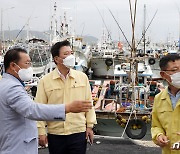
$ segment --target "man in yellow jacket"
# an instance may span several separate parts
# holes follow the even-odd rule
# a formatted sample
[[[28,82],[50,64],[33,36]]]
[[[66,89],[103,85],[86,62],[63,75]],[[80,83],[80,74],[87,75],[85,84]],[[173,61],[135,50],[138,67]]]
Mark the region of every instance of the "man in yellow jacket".
[[[180,142],[180,134],[179,136],[180,128],[180,56],[176,54],[177,55],[168,55],[162,58],[161,59],[159,64],[161,71],[160,73],[163,79],[167,81],[168,85],[168,87],[163,91],[157,95],[156,96],[154,102],[152,114],[152,129],[151,127],[152,138],[155,144],[159,145],[162,149],[162,153],[165,154],[180,154],[180,149],[178,148],[174,149],[172,148],[174,143]]]
[[[49,104],[53,102],[58,104],[71,102],[74,100],[85,100],[92,101],[91,92],[88,78],[84,73],[71,69],[75,64],[75,58],[72,54],[72,50],[68,41],[61,41],[63,42],[58,42],[52,46],[51,51],[53,59],[57,66],[53,71],[43,77],[40,81],[38,85],[36,97],[36,102],[41,102],[45,104]],[[96,110],[92,109],[88,112],[74,113],[66,114],[66,118],[65,122],[52,122],[48,121],[44,122],[38,122],[39,140],[39,144],[44,147],[48,142],[49,152],[52,154],[62,153],[63,154],[85,154],[86,152],[87,138],[93,144],[93,132],[92,128],[96,122],[96,118],[95,111]],[[47,126],[47,138],[46,135],[46,124]]]

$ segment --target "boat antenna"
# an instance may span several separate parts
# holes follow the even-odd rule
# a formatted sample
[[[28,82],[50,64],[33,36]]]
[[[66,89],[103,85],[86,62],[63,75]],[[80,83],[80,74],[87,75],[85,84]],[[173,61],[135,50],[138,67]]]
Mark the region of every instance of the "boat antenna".
[[[142,35],[142,36],[139,42],[137,43],[137,47],[135,48],[137,48],[144,37],[147,31],[152,23],[152,22],[154,19],[158,11],[158,8],[155,13],[147,27]]]
[[[107,7],[110,13],[117,25],[125,39],[128,44],[128,45],[132,50],[132,48],[124,32],[116,19],[111,10]]]

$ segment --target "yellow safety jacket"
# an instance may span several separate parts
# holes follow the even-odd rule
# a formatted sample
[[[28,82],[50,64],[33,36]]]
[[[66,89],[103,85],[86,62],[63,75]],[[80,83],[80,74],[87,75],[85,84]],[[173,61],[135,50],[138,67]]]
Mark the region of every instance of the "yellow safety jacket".
[[[176,134],[178,133],[176,132],[180,132],[180,100],[178,100],[178,101],[175,108],[173,109],[169,94],[168,93],[168,88],[167,88],[164,90],[155,97],[152,113],[152,123],[151,132],[154,143],[157,143],[156,139],[158,135],[163,134],[167,136],[170,141],[168,146],[162,148],[162,154],[180,154],[180,150],[174,150],[170,149],[174,143],[180,141],[180,136]]]

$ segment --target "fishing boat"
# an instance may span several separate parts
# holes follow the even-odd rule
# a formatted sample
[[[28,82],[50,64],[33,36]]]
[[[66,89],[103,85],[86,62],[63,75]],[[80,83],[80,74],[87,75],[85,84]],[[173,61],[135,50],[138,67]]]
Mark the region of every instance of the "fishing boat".
[[[50,45],[46,42],[44,40],[40,39],[33,38],[33,39],[28,40],[28,53],[31,59],[32,63],[32,65],[34,76],[38,77],[42,77],[41,76],[46,74],[49,72],[50,72],[50,56],[51,58],[50,51]]]
[[[89,66],[89,59],[91,55],[90,50],[90,45],[89,45],[83,41],[83,38],[84,37],[75,35],[75,34],[72,22],[72,18],[68,18],[67,16],[67,12],[65,10],[63,16],[60,17],[61,21],[60,22],[60,26],[56,26],[58,25],[58,22],[56,16],[57,6],[55,1],[54,7],[54,11],[51,22],[51,27],[50,29],[51,33],[50,37],[50,41],[52,45],[57,42],[67,40],[71,43],[72,50],[75,57],[75,61],[76,61],[74,69],[85,72],[88,70]]]
[[[103,32],[103,36],[101,40],[97,45],[98,46],[93,47],[91,53],[92,51],[91,64],[91,70],[93,71],[93,75],[94,77],[109,78],[113,78],[115,74],[114,73],[114,69],[115,65],[122,63],[123,61],[122,54],[123,56],[123,50],[122,46],[123,46],[121,42],[114,42],[108,37],[106,38],[105,32]]]
[[[148,57],[145,53],[140,56],[137,52],[137,48],[135,38],[135,28],[136,2],[133,15],[131,0],[130,3],[130,7],[132,27],[132,40],[131,45],[127,40],[126,36],[124,36],[127,41],[130,53],[126,56],[123,56],[123,61],[116,65],[114,65],[114,70],[113,75],[116,76],[115,80],[104,80],[100,85],[93,85],[98,82],[91,81],[92,94],[94,101],[94,107],[97,115],[98,125],[102,125],[108,127],[109,120],[116,121],[119,126],[124,128],[124,130],[121,137],[123,137],[125,133],[129,138],[136,139],[142,139],[146,135],[147,129],[147,125],[151,120],[151,112],[154,99],[155,95],[159,93],[163,87],[162,83],[152,80],[153,73],[150,65],[154,65],[154,57]],[[104,131],[97,126],[94,131],[99,134],[103,135]],[[119,27],[120,27],[111,11],[109,10],[112,16],[115,20]],[[145,30],[142,38],[145,36]],[[124,35],[121,28],[120,29]]]
[[[92,89],[92,96],[94,101],[94,105],[96,112],[97,118],[104,124],[110,120],[108,119],[116,120],[120,127],[126,127],[126,134],[131,138],[136,139],[140,139],[144,137],[146,133],[147,129],[146,124],[150,122],[151,111],[154,97],[163,87],[162,84],[156,81],[152,81],[151,78],[153,74],[150,66],[145,64],[142,62],[138,62],[137,67],[137,75],[138,79],[136,85],[137,86],[133,86],[132,82],[136,82],[134,77],[136,76],[135,72],[131,72],[130,63],[124,63],[115,66],[114,74],[120,78],[117,80],[104,80],[103,83],[91,80],[90,82]],[[139,134],[133,134],[133,131],[137,131],[135,130],[139,130]],[[101,129],[96,131],[101,134]],[[133,130],[132,129],[133,126]]]

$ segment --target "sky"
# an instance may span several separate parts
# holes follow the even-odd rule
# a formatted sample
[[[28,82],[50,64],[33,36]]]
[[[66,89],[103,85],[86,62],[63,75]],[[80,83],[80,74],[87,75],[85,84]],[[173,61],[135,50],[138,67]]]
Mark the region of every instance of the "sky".
[[[55,0],[0,0],[1,16],[2,19],[1,26],[3,25],[3,30],[14,30],[21,29],[27,22],[30,17],[29,26],[30,30],[44,31],[49,30],[50,24],[50,20],[53,13],[53,6],[56,1],[57,5],[57,17],[60,17],[63,13],[65,9],[68,17],[72,19],[72,22],[76,33],[80,35],[87,35],[94,36],[100,39],[102,35],[103,29],[107,28],[110,31],[112,40],[125,40],[115,21],[110,13],[108,9],[110,9],[115,17],[126,36],[128,40],[131,40],[132,35],[129,4],[129,0]],[[142,31],[144,26],[144,5],[146,5],[146,27],[148,26],[156,11],[158,11],[152,23],[147,30],[146,35],[151,41],[156,42],[164,42],[168,40],[175,41],[179,39],[180,31],[180,0],[137,0],[137,8],[135,30],[135,38],[140,39],[142,35]],[[135,0],[131,0],[132,4],[134,4]]]

